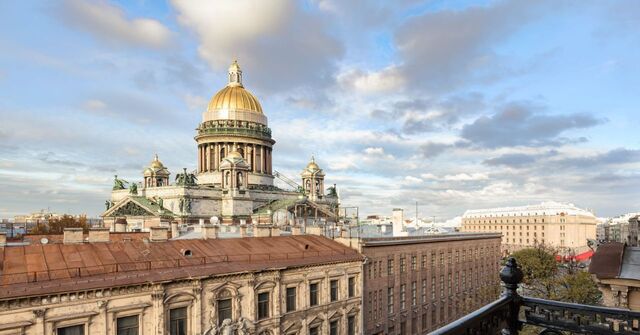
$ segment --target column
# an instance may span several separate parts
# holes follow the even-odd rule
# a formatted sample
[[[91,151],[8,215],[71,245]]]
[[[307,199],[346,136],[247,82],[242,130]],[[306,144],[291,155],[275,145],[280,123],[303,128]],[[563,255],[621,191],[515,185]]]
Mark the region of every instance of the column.
[[[213,170],[216,171],[218,170],[218,162],[219,160],[218,155],[219,157],[218,145],[216,142],[213,146],[212,165]]]
[[[202,164],[201,159],[202,154],[201,145],[198,145],[198,172],[201,172],[202,170]]]
[[[209,166],[210,162],[210,146],[209,144],[205,144],[205,148],[204,163],[204,170],[208,172],[210,170]]]
[[[252,146],[252,172],[257,172],[256,165],[256,146],[254,143]]]
[[[273,173],[272,166],[272,148],[269,148],[269,157],[268,170],[269,174],[271,174]]]
[[[260,146],[260,173],[264,173],[265,169],[264,165],[265,159],[265,153],[264,146]]]

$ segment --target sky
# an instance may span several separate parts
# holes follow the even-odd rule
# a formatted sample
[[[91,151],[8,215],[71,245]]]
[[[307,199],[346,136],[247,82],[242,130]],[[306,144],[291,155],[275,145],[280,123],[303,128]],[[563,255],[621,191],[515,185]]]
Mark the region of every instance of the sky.
[[[197,161],[195,130],[210,98],[226,84],[228,65],[236,58],[243,69],[243,83],[261,102],[276,142],[273,153],[273,168],[295,180],[313,154],[326,174],[325,185],[337,184],[343,206],[358,206],[360,214],[390,214],[392,208],[401,207],[412,217],[418,201],[419,215],[444,220],[461,215],[468,209],[532,204],[548,200],[568,202],[593,210],[599,216],[612,216],[640,209],[640,2],[583,0],[498,1],[232,0],[102,1],[66,0],[58,1],[6,1],[0,3],[0,218],[47,208],[57,212],[101,214],[115,176],[137,182],[156,152],[173,174],[185,168],[195,169]]]

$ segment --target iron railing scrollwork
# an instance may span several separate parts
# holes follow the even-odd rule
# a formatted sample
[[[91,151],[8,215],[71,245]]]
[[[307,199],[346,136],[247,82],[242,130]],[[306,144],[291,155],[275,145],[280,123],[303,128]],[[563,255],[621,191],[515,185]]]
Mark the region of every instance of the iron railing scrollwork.
[[[517,289],[522,280],[522,272],[513,258],[509,258],[505,266],[500,273],[500,277],[504,285],[504,292],[499,299],[429,334],[434,335],[463,335],[488,334],[517,335],[525,324],[542,328],[539,335],[556,335],[579,334],[606,335],[612,334],[633,335],[640,335],[640,313],[627,310],[554,301],[523,296],[517,294]]]

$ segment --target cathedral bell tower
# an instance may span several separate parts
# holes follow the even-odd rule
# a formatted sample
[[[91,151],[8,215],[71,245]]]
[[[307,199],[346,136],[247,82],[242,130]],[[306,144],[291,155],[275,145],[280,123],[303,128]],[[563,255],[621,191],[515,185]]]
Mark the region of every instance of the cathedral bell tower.
[[[324,179],[325,175],[323,171],[317,164],[314,157],[312,157],[311,160],[301,174],[304,194],[309,197],[310,200],[315,201],[322,200],[324,197]]]
[[[222,177],[222,206],[221,210],[222,218],[222,222],[226,224],[237,224],[243,219],[248,221],[253,211],[253,203],[247,191],[249,178],[250,166],[246,163],[239,151],[233,150],[223,159],[220,165],[220,169]]]

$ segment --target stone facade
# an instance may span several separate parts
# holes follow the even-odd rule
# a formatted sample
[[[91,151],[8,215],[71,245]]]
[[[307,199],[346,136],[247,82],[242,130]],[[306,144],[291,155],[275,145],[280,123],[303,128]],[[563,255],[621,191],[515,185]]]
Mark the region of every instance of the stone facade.
[[[588,240],[595,240],[597,220],[592,213],[569,204],[546,202],[539,205],[517,207],[474,210],[467,211],[462,218],[461,232],[496,232],[502,234],[502,247],[505,254],[522,249],[542,244],[555,248],[563,255],[579,254],[590,250],[587,244]]]
[[[157,263],[170,262],[174,267],[153,269],[148,261],[134,263],[136,268],[145,263],[148,270],[138,271],[126,262],[113,263],[121,270],[114,273],[112,266],[65,268],[61,278],[53,279],[62,273],[49,270],[34,272],[32,281],[22,277],[22,270],[7,263],[4,257],[3,269],[9,270],[0,274],[0,335],[18,334],[35,335],[59,334],[68,326],[71,334],[122,334],[125,328],[136,329],[136,333],[153,335],[220,334],[240,335],[245,334],[362,334],[361,316],[362,256],[335,242],[319,237],[301,239],[293,237],[273,237],[233,239],[209,239],[198,242],[167,241],[165,234],[164,241],[146,242],[136,239],[96,243],[85,243],[77,248],[85,266],[102,262],[113,257],[121,258],[124,249],[132,259],[136,250],[142,250],[135,258],[146,257]],[[217,261],[194,258],[208,247],[207,254],[244,248],[241,243],[260,244],[263,251],[245,255],[229,252],[222,258],[239,257],[226,265]],[[63,250],[60,254],[53,252],[47,256],[47,268],[65,266],[54,259],[67,253]],[[27,251],[36,258],[43,257],[42,250],[54,245],[30,245]],[[0,247],[3,256],[15,254],[21,246]],[[76,244],[59,244],[61,249],[75,248]],[[180,248],[180,258],[169,257]],[[278,250],[289,250],[285,258]],[[74,267],[84,265],[76,260]],[[331,258],[324,254],[337,254]]]
[[[445,234],[444,235],[378,238],[365,238],[360,241],[359,248],[366,259],[363,274],[364,287],[363,294],[363,324],[364,334],[423,334],[436,329],[496,299],[499,291],[500,234]]]

